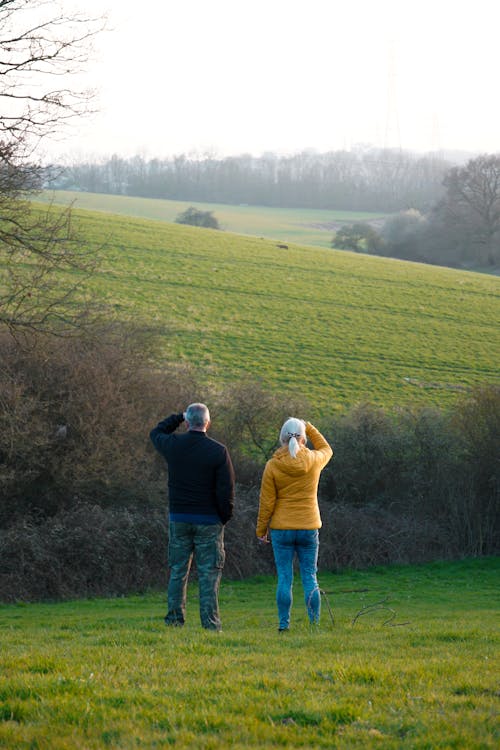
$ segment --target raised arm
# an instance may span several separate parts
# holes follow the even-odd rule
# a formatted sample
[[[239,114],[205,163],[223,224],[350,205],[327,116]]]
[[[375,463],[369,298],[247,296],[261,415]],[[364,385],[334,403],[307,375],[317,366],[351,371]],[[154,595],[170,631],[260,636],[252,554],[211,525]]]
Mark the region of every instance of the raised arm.
[[[320,461],[323,467],[326,465],[333,455],[333,450],[322,434],[310,423],[306,421],[306,435],[312,444],[315,452],[316,450],[321,456]]]
[[[163,447],[168,440],[168,436],[173,433],[184,420],[184,413],[179,413],[175,414],[172,414],[160,422],[158,424],[150,433],[150,439],[157,450],[161,452]]]

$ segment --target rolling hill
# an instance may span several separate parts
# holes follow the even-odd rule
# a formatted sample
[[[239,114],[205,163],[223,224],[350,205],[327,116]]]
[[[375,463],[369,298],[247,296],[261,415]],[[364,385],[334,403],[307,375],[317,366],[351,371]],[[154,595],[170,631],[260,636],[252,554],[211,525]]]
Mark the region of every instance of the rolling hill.
[[[298,244],[330,248],[334,232],[338,227],[358,221],[366,221],[377,224],[387,215],[361,212],[334,211],[307,209],[289,209],[260,206],[219,204],[195,202],[196,207],[214,214],[222,230],[241,234],[268,238],[284,242],[294,241]],[[43,200],[66,205],[71,203],[77,208],[169,222],[174,222],[177,215],[193,204],[188,202],[71,191],[48,191],[42,195]]]
[[[163,360],[185,360],[195,364],[206,378],[228,381],[247,378],[262,380],[269,387],[308,398],[322,413],[364,400],[383,405],[415,403],[448,404],[468,388],[498,379],[500,284],[497,277],[293,244],[284,249],[272,240],[99,212],[75,211],[90,245],[102,248],[103,264],[92,285],[117,317],[154,326],[162,332]]]

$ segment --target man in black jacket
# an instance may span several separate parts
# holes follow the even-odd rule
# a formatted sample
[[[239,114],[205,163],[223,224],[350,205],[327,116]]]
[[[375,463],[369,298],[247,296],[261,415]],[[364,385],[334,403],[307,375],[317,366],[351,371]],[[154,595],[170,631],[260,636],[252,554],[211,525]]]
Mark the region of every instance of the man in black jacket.
[[[150,437],[155,447],[164,457],[168,465],[169,519],[169,549],[168,553],[170,573],[168,588],[168,611],[164,621],[168,625],[182,626],[185,620],[187,582],[194,553],[198,573],[200,614],[201,623],[204,628],[212,630],[221,630],[218,600],[218,594],[223,565],[225,560],[224,537],[224,526],[232,517],[234,501],[234,472],[227,448],[222,444],[208,437],[206,432],[210,425],[209,411],[205,404],[195,403],[189,405],[185,413],[173,414],[162,421],[151,431]],[[184,420],[187,425],[187,431],[181,434],[174,432]]]

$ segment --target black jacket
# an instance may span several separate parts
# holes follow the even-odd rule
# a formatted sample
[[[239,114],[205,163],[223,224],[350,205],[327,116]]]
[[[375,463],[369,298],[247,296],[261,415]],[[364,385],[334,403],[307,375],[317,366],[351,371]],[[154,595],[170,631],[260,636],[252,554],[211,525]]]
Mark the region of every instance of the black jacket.
[[[171,513],[180,513],[218,515],[224,525],[232,516],[234,504],[234,471],[228,450],[224,445],[208,437],[205,432],[191,430],[185,433],[173,434],[184,419],[183,413],[171,415],[162,421],[151,431],[150,436],[154,446],[166,459],[168,468],[169,509]]]

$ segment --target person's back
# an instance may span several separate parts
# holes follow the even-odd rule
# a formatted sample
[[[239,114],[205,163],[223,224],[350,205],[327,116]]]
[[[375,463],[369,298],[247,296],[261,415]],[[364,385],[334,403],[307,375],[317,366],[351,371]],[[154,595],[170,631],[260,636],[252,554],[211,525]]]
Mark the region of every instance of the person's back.
[[[182,434],[163,432],[176,422],[170,417],[151,431],[151,441],[168,462],[169,514],[192,516],[201,514],[218,515],[223,524],[231,518],[234,492],[234,478],[229,454],[225,446],[211,438],[203,431],[190,429]],[[172,415],[177,418],[177,426],[182,423],[178,421],[183,415]]]
[[[200,616],[203,627],[216,630],[221,629],[218,605],[218,589],[225,558],[224,545],[224,525],[232,516],[234,500],[234,473],[230,457],[226,447],[205,434],[210,424],[210,417],[207,406],[197,403],[189,406],[185,413],[173,414],[158,424],[149,435],[155,447],[164,457],[168,465],[169,517],[169,560],[170,574],[168,592],[168,611],[165,619],[166,625],[183,625],[185,620],[187,582],[193,554],[196,559],[200,591]],[[181,435],[174,432],[185,419],[189,431]]]
[[[289,630],[292,599],[293,571],[294,555],[298,557],[307,611],[311,623],[318,623],[320,615],[320,598],[316,575],[321,521],[317,497],[317,491],[321,471],[334,453],[327,441],[313,425],[291,417],[282,426],[280,436],[281,446],[266,464],[262,478],[256,534],[261,541],[267,542],[270,533],[278,576],[277,597],[280,632]],[[307,437],[312,442],[313,451],[306,446]]]
[[[328,443],[318,430],[312,424],[308,423],[304,426],[303,441],[294,456],[290,452],[288,442],[281,445],[267,463],[262,478],[259,513],[257,524],[257,536],[265,536],[267,528],[286,529],[318,529],[322,526],[317,499],[317,490],[321,472],[332,456],[332,450]],[[309,449],[305,443],[306,433],[313,445],[313,450]]]

